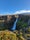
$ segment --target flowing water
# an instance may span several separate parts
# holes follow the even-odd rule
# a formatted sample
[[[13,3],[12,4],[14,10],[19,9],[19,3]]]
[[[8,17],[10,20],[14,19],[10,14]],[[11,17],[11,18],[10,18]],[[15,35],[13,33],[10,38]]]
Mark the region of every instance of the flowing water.
[[[17,17],[15,22],[14,22],[12,30],[15,30],[16,28],[16,24],[18,20],[18,19]]]

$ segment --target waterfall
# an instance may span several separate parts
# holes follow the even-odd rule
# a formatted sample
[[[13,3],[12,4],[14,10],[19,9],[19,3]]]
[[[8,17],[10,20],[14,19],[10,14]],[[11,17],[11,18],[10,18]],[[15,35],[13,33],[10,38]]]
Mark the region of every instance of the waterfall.
[[[14,22],[12,30],[15,30],[16,28],[16,24],[18,20],[18,19],[17,17],[15,22]]]

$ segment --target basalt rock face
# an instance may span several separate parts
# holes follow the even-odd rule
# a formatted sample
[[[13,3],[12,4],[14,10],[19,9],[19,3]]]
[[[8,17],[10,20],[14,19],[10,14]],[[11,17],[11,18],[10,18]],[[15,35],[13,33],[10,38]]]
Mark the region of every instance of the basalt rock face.
[[[3,24],[3,26],[2,27],[0,26],[0,28],[1,30],[6,30],[6,29],[11,30],[11,28],[13,27],[13,25],[16,19],[16,17],[14,15],[0,16],[0,21],[1,21],[1,23],[0,23],[2,25]],[[1,20],[4,20],[4,22],[2,23],[2,21]],[[2,24],[1,23],[2,23]]]
[[[18,20],[17,23],[19,20],[23,22],[21,23],[23,23],[27,22],[29,26],[29,22],[30,16],[29,15],[25,15],[19,14],[21,15],[12,15],[0,16],[0,20],[3,25],[3,27],[0,26],[2,29],[6,29],[11,30],[11,28],[12,28],[15,21],[18,16]],[[4,20],[3,24],[2,22],[1,19],[2,20]],[[15,27],[18,29],[20,27]],[[18,25],[17,24],[17,26],[18,26]]]
[[[20,30],[22,26],[24,23],[27,23],[27,26],[26,27],[29,27],[30,26],[30,16],[29,15],[19,15],[18,22],[17,22],[17,25],[16,28],[17,30]],[[22,22],[20,23],[20,22]],[[22,23],[22,24],[21,23]],[[21,25],[20,25],[21,24]]]

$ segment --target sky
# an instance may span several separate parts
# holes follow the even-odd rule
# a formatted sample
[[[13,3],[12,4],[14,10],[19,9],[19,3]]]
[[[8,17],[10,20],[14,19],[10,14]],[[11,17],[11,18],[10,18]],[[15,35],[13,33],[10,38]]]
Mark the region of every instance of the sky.
[[[11,14],[16,13],[18,10],[18,12],[22,10],[30,10],[30,0],[0,0],[0,14],[8,14],[6,13]]]

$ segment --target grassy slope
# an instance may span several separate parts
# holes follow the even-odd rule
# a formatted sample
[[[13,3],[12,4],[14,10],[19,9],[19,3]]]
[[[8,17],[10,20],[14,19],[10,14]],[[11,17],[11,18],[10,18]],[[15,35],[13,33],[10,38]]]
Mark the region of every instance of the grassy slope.
[[[16,40],[16,34],[10,31],[0,31],[0,40]]]

